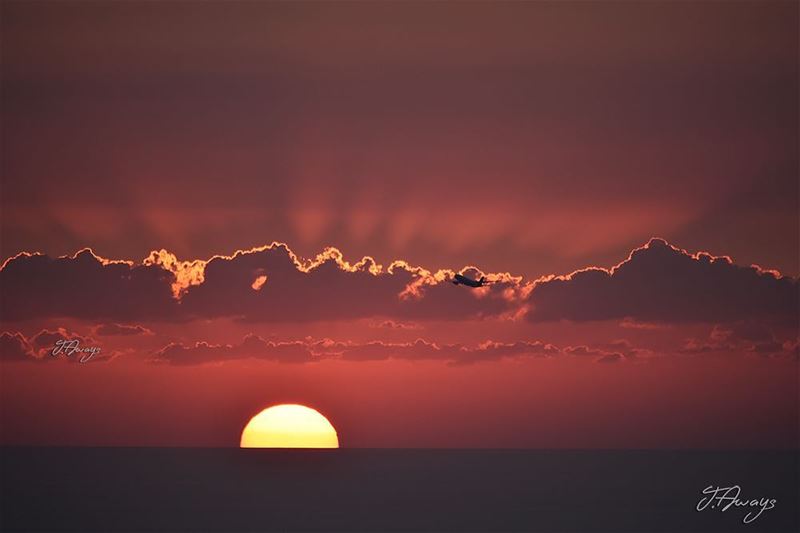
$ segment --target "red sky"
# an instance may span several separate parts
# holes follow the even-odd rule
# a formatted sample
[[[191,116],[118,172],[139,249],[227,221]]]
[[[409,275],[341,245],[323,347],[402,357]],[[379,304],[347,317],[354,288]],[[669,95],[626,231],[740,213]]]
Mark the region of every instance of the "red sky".
[[[0,276],[3,444],[236,445],[243,421],[266,405],[286,400],[310,404],[330,416],[346,446],[663,447],[788,447],[798,445],[798,229],[798,6],[792,2],[592,3],[337,3],[4,3],[2,7],[2,110]],[[46,354],[60,337],[103,349],[90,364],[72,364]],[[498,282],[475,291],[448,283],[449,277],[464,268]]]

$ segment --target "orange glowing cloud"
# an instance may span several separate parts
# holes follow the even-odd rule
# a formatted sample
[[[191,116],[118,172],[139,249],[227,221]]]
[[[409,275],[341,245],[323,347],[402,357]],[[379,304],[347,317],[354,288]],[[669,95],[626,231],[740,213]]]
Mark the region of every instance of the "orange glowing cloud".
[[[252,289],[256,291],[260,290],[263,287],[267,280],[267,276],[265,275],[259,275],[254,281],[251,286]]]

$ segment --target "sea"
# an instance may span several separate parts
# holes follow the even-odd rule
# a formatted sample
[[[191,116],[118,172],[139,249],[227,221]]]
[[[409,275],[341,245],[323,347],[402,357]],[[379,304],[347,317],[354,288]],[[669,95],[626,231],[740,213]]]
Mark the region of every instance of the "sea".
[[[2,447],[0,451],[2,490],[0,528],[4,531],[136,532],[173,531],[243,532],[268,531],[354,531],[713,532],[800,531],[798,520],[798,451],[788,451],[374,449],[300,450],[181,448]]]

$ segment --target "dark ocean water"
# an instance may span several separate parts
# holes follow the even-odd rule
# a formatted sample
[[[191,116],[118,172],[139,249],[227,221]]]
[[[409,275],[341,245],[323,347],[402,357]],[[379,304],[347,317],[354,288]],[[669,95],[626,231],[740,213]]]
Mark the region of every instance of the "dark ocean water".
[[[798,452],[451,450],[270,450],[135,448],[0,448],[2,463],[2,530],[7,531],[256,531],[612,531],[616,532],[679,531],[798,531]],[[696,511],[702,489],[710,485],[728,486],[741,485],[741,499],[776,498],[776,505],[750,524],[742,524],[745,509]]]

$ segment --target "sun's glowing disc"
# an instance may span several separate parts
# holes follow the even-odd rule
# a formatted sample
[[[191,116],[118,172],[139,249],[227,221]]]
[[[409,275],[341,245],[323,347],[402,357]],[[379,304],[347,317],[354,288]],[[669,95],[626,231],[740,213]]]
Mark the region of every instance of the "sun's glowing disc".
[[[242,432],[240,443],[240,447],[245,448],[339,448],[337,432],[327,418],[314,409],[299,404],[282,404],[265,409],[251,419]]]

